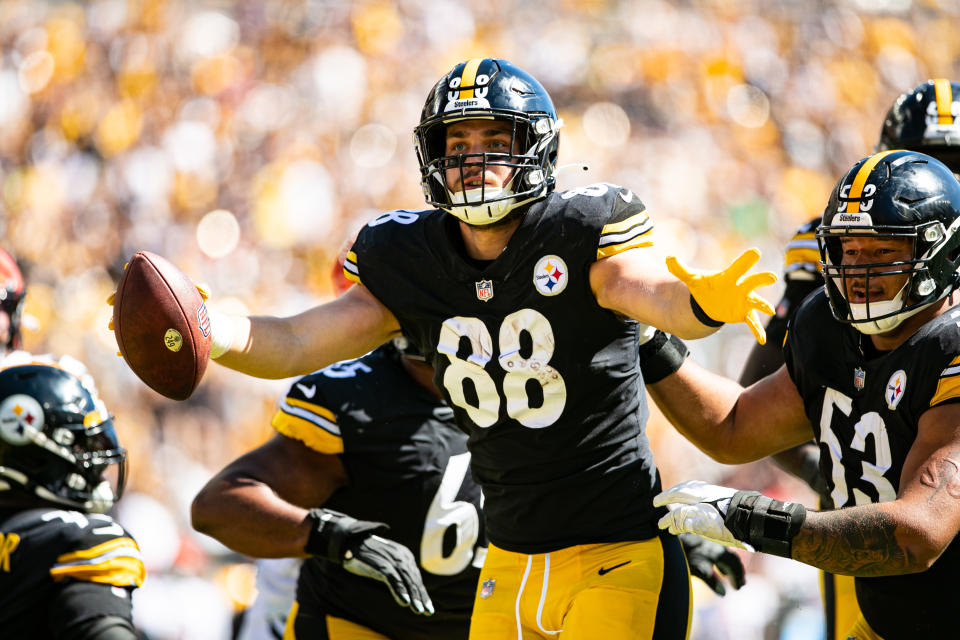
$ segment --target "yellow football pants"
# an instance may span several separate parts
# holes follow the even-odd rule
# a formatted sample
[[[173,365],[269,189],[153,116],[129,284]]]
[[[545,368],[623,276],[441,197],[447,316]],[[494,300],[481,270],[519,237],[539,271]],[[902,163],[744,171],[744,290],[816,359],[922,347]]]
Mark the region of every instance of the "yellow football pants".
[[[824,602],[826,625],[826,640],[847,640],[848,633],[861,616],[859,606],[856,597],[854,577],[821,572],[821,592]]]
[[[595,640],[599,638],[606,640],[684,640],[688,637],[691,617],[690,575],[678,538],[664,534],[646,541],[582,545],[542,554],[513,553],[490,545],[479,582],[471,623],[470,640]]]

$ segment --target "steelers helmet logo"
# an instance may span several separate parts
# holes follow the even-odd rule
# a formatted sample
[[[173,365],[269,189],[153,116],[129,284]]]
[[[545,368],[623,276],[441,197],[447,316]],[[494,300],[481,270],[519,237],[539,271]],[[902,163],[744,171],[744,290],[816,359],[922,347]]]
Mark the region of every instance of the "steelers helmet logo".
[[[6,398],[0,405],[0,436],[6,442],[16,445],[22,445],[34,440],[33,433],[41,431],[44,425],[44,412],[38,401],[32,397],[24,394],[14,394]]]
[[[562,259],[554,255],[548,255],[541,258],[536,264],[533,275],[533,282],[538,292],[546,296],[555,296],[562,292],[566,287],[569,279],[567,266]]]

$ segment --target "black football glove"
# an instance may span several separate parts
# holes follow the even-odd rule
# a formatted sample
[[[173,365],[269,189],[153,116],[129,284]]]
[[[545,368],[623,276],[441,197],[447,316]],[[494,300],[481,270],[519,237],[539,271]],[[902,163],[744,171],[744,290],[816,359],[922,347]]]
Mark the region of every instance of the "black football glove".
[[[430,615],[434,614],[434,608],[423,582],[414,555],[406,546],[374,534],[386,531],[388,526],[382,523],[358,520],[346,515],[327,509],[312,509],[309,516],[314,526],[305,548],[308,553],[328,559],[354,574],[380,581],[386,584],[398,605],[411,608],[416,613]]]
[[[726,589],[720,576],[725,576],[735,589],[739,589],[745,584],[745,569],[738,555],[729,548],[707,540],[691,533],[685,533],[678,536],[684,548],[692,575],[703,581],[714,591],[721,596],[725,595]]]

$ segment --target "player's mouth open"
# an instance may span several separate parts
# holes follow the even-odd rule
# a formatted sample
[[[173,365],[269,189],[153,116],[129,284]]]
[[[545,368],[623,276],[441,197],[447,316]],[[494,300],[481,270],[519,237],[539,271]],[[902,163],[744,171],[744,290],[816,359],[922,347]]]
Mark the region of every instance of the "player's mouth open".
[[[883,287],[870,287],[869,292],[864,286],[855,284],[850,287],[849,301],[853,303],[881,302],[890,298],[885,294]]]

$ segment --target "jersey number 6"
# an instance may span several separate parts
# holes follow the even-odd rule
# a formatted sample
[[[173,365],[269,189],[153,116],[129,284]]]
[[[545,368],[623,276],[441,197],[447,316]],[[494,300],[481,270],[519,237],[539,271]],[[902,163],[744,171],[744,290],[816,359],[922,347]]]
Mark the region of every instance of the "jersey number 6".
[[[525,308],[508,315],[502,322],[499,333],[499,350],[498,363],[505,372],[502,394],[506,401],[506,411],[509,416],[528,428],[542,428],[553,424],[563,412],[567,396],[565,383],[559,372],[548,364],[553,355],[555,344],[552,328],[547,318],[536,310]],[[437,349],[448,358],[449,364],[444,370],[442,383],[449,393],[452,402],[465,410],[470,418],[478,427],[487,428],[497,423],[502,398],[494,380],[484,368],[494,354],[491,334],[481,319],[458,316],[445,320],[441,328]],[[531,406],[527,385],[532,381],[542,389],[542,404]],[[521,336],[527,334],[532,345],[528,358],[521,355]],[[476,393],[477,405],[468,401],[465,392],[465,383],[469,379]],[[462,338],[469,340],[470,352],[465,359],[458,356]]]

